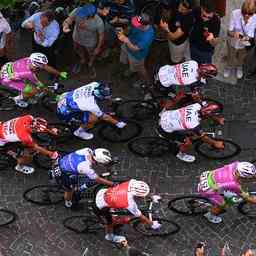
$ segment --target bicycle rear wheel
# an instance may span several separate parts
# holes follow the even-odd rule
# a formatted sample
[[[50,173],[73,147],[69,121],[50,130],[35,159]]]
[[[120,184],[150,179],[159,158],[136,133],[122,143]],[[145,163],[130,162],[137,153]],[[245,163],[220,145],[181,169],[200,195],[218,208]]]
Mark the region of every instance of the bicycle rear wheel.
[[[12,223],[16,220],[17,216],[16,213],[13,212],[9,210],[5,209],[0,209],[0,227],[2,227]]]
[[[104,230],[104,225],[100,223],[98,219],[87,215],[82,215],[78,216],[72,216],[65,219],[64,218],[63,224],[65,227],[66,228],[74,232],[79,234],[92,233],[102,230]]]
[[[170,220],[162,218],[154,218],[154,220],[158,221],[161,225],[160,229],[154,230],[149,226],[145,224],[141,223],[140,219],[136,219],[132,221],[133,228],[138,232],[146,236],[158,236],[162,237],[171,235],[175,234],[180,230],[180,226],[176,223]]]
[[[16,108],[16,106],[15,101],[11,98],[15,96],[15,94],[10,93],[12,92],[6,91],[0,91],[0,111],[10,111]]]
[[[168,206],[169,209],[174,212],[182,215],[189,216],[193,216],[200,215],[205,213],[209,210],[212,205],[209,199],[200,196],[196,196],[190,195],[192,196],[181,196],[173,199],[169,201]]]
[[[171,146],[169,141],[165,139],[158,137],[139,137],[129,142],[128,145],[129,150],[134,154],[141,157],[160,157],[162,156],[171,150]]]
[[[223,141],[224,143],[224,148],[223,150],[219,149],[217,149],[204,142],[201,141],[196,144],[195,147],[196,152],[201,155],[209,159],[227,159],[233,157],[237,155],[241,152],[241,150],[240,146],[233,142],[234,141],[222,139],[218,139],[218,141]]]
[[[25,200],[34,204],[41,205],[53,205],[58,204],[64,201],[63,194],[64,191],[57,185],[38,185],[28,189],[23,193],[23,197]]]
[[[141,125],[136,122],[131,120],[126,120],[128,121],[124,121],[128,124],[123,128],[121,129],[116,127],[115,125],[109,123],[101,126],[99,129],[98,133],[101,138],[107,141],[114,143],[122,142],[126,142],[140,135],[142,131],[142,129]]]

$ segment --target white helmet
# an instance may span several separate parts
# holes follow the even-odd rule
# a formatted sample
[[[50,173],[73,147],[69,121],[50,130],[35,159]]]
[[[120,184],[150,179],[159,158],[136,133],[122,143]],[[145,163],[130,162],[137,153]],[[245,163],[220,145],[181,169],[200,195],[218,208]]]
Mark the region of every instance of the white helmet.
[[[102,148],[97,148],[99,149],[94,150],[93,158],[94,158],[96,162],[103,164],[107,164],[111,162],[112,160],[110,151],[106,149]]]
[[[248,162],[239,162],[237,166],[237,170],[239,174],[239,176],[245,178],[256,177],[256,169],[254,165]]]
[[[46,64],[48,63],[48,59],[47,59],[46,55],[45,55],[41,53],[32,53],[29,58],[33,66],[37,67],[41,67]]]
[[[149,186],[148,185],[148,184],[143,181],[135,180],[136,179],[131,179],[129,183],[129,187],[128,191],[130,191],[134,196],[141,197],[145,197],[149,194],[150,190]]]

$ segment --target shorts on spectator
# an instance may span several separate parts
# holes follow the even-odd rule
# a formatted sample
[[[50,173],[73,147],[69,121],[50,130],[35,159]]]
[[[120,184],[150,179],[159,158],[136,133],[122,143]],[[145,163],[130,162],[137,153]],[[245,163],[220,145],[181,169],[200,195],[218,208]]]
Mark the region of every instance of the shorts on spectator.
[[[190,49],[191,59],[197,62],[199,63],[197,64],[203,64],[212,63],[212,60],[213,52],[209,51],[202,51],[201,49],[197,48],[197,46],[190,44]]]
[[[170,56],[172,62],[174,63],[178,63],[182,62],[186,59],[189,59],[189,42],[187,39],[185,42],[179,45],[177,45],[170,41],[168,41]]]
[[[94,50],[96,47],[97,46],[91,47],[93,46],[85,46],[81,45],[77,42],[73,41],[73,46],[74,50],[80,51],[78,50],[86,52],[86,54],[91,55],[92,55]]]

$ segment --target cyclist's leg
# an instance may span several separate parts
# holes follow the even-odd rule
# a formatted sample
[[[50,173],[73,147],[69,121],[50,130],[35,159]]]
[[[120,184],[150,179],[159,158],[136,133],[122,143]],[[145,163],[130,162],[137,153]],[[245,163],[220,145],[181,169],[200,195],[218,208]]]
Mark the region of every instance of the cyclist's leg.
[[[65,207],[70,208],[72,206],[72,202],[73,192],[74,192],[72,188],[71,182],[69,176],[64,173],[62,173],[61,178],[62,185],[64,189],[64,195]]]
[[[16,159],[17,161],[17,165],[15,166],[15,170],[26,174],[30,174],[34,172],[34,168],[27,165],[30,164],[32,162],[33,158],[33,153],[34,151],[28,148],[26,148],[19,152]]]

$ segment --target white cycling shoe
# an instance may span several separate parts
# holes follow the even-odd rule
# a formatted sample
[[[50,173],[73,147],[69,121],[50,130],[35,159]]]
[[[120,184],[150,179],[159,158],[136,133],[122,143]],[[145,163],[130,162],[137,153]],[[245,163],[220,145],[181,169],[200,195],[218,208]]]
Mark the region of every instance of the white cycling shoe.
[[[34,168],[29,166],[21,165],[20,166],[19,164],[15,166],[15,170],[24,174],[28,174],[26,175],[32,174],[35,170]]]
[[[19,96],[13,97],[13,99],[16,105],[22,108],[27,108],[29,104],[25,101],[24,101],[22,96],[20,94]]]
[[[222,218],[219,216],[215,215],[210,212],[206,212],[208,213],[204,214],[204,217],[210,222],[216,224],[218,224],[222,222]]]
[[[106,234],[105,237],[106,240],[116,243],[121,243],[126,241],[126,237],[113,234]]]
[[[189,163],[190,163],[194,162],[196,158],[194,157],[196,156],[185,154],[187,153],[180,152],[175,156],[182,161]]]
[[[73,134],[78,137],[84,140],[89,140],[93,139],[94,135],[91,133],[86,132],[84,129],[78,128]]]

